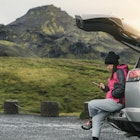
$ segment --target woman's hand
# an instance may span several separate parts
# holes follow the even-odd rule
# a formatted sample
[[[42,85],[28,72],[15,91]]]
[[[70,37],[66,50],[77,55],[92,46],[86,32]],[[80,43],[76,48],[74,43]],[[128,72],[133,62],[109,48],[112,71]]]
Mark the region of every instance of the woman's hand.
[[[101,82],[99,86],[101,89],[105,89],[105,85],[102,83]]]

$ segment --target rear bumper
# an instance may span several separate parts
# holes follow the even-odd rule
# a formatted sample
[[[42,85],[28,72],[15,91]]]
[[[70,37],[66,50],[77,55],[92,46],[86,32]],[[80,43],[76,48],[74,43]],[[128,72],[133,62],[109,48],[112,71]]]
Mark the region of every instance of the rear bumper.
[[[140,109],[138,108],[124,108],[126,109],[122,109],[120,112],[116,113],[113,113],[110,115],[109,116],[107,119],[110,124],[114,127],[123,131],[133,133],[137,133],[135,134],[139,133],[140,135]]]

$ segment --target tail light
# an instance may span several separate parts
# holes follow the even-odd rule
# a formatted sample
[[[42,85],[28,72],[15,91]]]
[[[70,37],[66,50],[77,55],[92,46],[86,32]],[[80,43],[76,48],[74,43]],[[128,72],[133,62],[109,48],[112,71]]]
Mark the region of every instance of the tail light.
[[[127,76],[126,82],[127,81],[139,81],[140,79],[140,69],[138,68],[136,69],[130,70]]]

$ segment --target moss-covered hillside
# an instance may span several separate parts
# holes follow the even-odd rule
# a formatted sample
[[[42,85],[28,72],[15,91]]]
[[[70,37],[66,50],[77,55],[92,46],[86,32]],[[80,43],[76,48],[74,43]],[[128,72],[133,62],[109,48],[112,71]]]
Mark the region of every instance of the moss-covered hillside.
[[[24,113],[40,113],[40,105],[41,101],[57,101],[59,104],[60,112],[66,113],[71,112],[81,112],[83,108],[84,101],[86,101],[97,98],[104,98],[105,94],[99,89],[94,85],[93,86],[92,81],[101,82],[107,82],[107,78],[109,74],[102,62],[95,61],[91,60],[85,60],[63,59],[49,59],[27,58],[13,58],[9,57],[5,58],[1,57],[0,62],[0,92],[1,97],[0,100],[0,112],[3,112],[3,104],[5,100],[9,100],[11,99],[18,100],[20,106],[26,109],[26,110],[21,109],[20,111]]]
[[[7,25],[0,25],[0,56],[33,57],[57,58],[88,59],[96,59],[101,60],[105,56],[108,51],[114,51],[120,55],[125,61],[130,62],[136,59],[139,54],[136,53],[129,48],[123,45],[117,41],[111,36],[105,33],[101,32],[86,32],[81,30],[76,27],[76,22],[74,18],[67,14],[67,12],[63,11],[59,8],[52,5],[47,5],[45,6],[37,7],[28,10],[26,14],[20,17],[11,23]]]

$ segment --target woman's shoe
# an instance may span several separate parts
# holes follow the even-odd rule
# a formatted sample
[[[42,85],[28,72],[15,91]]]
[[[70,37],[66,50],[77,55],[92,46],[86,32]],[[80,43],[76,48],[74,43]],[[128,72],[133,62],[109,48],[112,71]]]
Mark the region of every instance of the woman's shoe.
[[[89,119],[86,124],[81,126],[82,129],[86,130],[90,130],[92,127],[92,121],[93,120]]]

